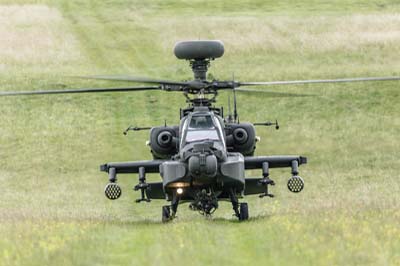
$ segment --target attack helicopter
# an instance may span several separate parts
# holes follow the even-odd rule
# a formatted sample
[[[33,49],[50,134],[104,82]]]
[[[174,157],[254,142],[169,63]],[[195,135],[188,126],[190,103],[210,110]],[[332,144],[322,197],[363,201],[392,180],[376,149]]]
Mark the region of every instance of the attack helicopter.
[[[83,78],[133,82],[152,85],[150,86],[115,88],[98,88],[59,90],[4,92],[0,92],[0,96],[78,93],[91,93],[160,90],[168,92],[182,92],[189,106],[180,109],[180,124],[171,126],[137,127],[130,126],[124,132],[144,130],[150,131],[148,143],[153,159],[149,160],[105,163],[100,166],[100,170],[107,173],[109,182],[104,189],[105,196],[111,200],[118,199],[123,192],[117,182],[117,176],[124,174],[138,174],[138,184],[134,187],[134,191],[140,191],[140,197],[135,202],[149,202],[156,199],[165,200],[170,203],[162,207],[162,221],[167,222],[175,218],[180,204],[188,203],[191,210],[197,211],[206,216],[210,216],[218,207],[220,201],[230,201],[236,217],[241,221],[249,219],[248,203],[238,201],[248,195],[259,195],[259,197],[273,197],[268,188],[276,184],[270,177],[270,168],[289,168],[291,176],[288,180],[287,187],[293,193],[300,193],[304,187],[304,181],[299,175],[299,167],[307,162],[307,157],[297,155],[254,156],[258,139],[254,126],[274,126],[279,129],[278,121],[258,123],[239,122],[236,101],[236,92],[253,90],[242,87],[258,86],[367,81],[400,80],[400,77],[378,77],[313,80],[250,82],[207,80],[207,72],[212,60],[222,57],[225,48],[221,41],[211,40],[178,42],[175,46],[174,51],[176,58],[188,61],[195,77],[190,81],[176,81],[142,78],[130,76],[87,76]],[[229,90],[233,93],[233,112],[225,116],[223,107],[215,107],[218,91]],[[146,182],[147,173],[157,173],[161,176],[162,182]],[[260,178],[246,178],[245,170],[260,169]]]

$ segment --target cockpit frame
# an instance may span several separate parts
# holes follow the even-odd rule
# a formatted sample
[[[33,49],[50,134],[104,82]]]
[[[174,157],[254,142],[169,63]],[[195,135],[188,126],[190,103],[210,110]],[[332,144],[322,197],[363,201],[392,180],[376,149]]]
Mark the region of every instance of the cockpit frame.
[[[223,126],[220,119],[212,112],[195,112],[182,119],[181,123],[182,137],[180,141],[180,148],[184,147],[186,144],[190,143],[207,141],[212,141],[221,142],[226,149],[225,134],[223,130]],[[194,138],[196,133],[200,135],[203,134],[204,138],[200,137],[197,139]],[[189,135],[192,135],[190,136],[194,140],[188,140]],[[190,134],[192,132],[195,134]]]

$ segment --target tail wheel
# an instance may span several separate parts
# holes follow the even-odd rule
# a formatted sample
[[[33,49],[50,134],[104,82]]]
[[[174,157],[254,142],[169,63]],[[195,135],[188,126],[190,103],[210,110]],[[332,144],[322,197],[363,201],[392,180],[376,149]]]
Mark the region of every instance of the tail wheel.
[[[171,220],[171,211],[170,206],[163,206],[162,209],[162,222],[167,222]]]
[[[249,216],[248,209],[248,204],[246,203],[240,203],[240,207],[239,218],[240,221],[248,220]]]

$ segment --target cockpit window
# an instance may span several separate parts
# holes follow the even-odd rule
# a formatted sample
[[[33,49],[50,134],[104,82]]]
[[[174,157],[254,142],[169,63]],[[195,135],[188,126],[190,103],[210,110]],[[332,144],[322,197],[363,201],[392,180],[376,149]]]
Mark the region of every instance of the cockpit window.
[[[189,130],[192,129],[210,129],[214,128],[213,120],[212,119],[210,115],[207,115],[203,116],[192,116],[189,126]]]
[[[186,140],[187,143],[194,142],[194,141],[211,140],[220,140],[220,139],[216,130],[214,129],[212,130],[191,130],[187,131]]]
[[[210,141],[217,141],[221,142],[225,147],[224,133],[222,130],[219,120],[214,117],[213,114],[205,113],[199,114],[199,113],[188,117],[184,122],[182,126],[183,134],[184,137],[181,140],[181,147],[187,143],[205,141],[209,140]]]

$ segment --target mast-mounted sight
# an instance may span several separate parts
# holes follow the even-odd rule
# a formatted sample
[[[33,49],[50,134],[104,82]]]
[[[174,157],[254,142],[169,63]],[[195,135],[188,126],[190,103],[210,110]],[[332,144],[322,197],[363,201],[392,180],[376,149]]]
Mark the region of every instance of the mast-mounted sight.
[[[190,61],[190,65],[194,74],[194,80],[206,80],[206,76],[208,68],[210,64],[210,60],[221,57],[224,53],[224,46],[222,42],[218,40],[213,40],[211,41],[187,41],[179,42],[175,45],[174,52],[175,56],[179,59],[184,59]]]

